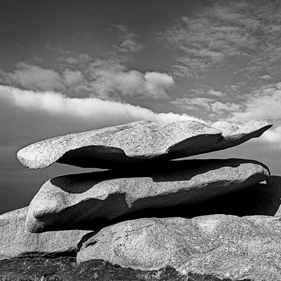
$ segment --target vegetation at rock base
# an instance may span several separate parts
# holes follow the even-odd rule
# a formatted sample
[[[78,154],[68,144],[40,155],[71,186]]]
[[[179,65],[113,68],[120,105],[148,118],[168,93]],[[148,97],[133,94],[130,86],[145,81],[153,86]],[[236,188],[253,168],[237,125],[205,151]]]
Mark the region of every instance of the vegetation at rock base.
[[[23,257],[3,260],[0,261],[0,281],[79,281],[91,281],[95,280],[100,281],[125,281],[129,280],[136,281],[151,281],[155,280],[160,281],[231,281],[231,279],[221,279],[207,275],[191,274],[187,276],[182,276],[174,269],[168,267],[164,269],[152,271],[146,271],[136,270],[129,268],[122,268],[117,265],[113,265],[105,261],[97,260],[88,261],[80,264],[76,264],[75,257],[63,255],[59,256],[34,256],[31,255]],[[252,281],[247,278],[242,281]]]

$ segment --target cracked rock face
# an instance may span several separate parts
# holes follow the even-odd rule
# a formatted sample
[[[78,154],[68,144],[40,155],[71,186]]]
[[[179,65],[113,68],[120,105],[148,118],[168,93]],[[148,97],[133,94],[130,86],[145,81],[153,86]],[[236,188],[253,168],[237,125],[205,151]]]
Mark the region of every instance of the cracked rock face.
[[[57,162],[82,167],[117,168],[121,165],[141,164],[148,161],[154,161],[166,159],[174,159],[224,149],[238,145],[254,137],[258,137],[272,125],[264,121],[252,121],[243,126],[241,125],[230,124],[226,122],[218,122],[210,126],[206,124],[191,120],[168,123],[157,123],[146,121],[142,121],[134,122],[123,125],[56,137],[32,144],[18,151],[17,156],[20,162],[25,166],[31,169],[38,169],[45,168]]]
[[[96,172],[92,173],[62,176],[49,180],[43,185],[30,203],[26,224],[27,229],[32,232],[77,228],[85,223],[93,229],[97,229],[102,221],[106,222],[125,215],[129,215],[136,219],[140,213],[142,217],[147,213],[151,216],[158,216],[155,212],[173,207],[181,206],[183,212],[186,207],[225,194],[246,188],[268,178],[269,172],[266,166],[256,161],[237,159],[228,159],[226,160],[199,160],[169,161],[158,167],[143,167],[140,171],[136,169],[132,171],[123,172],[119,171]]]
[[[28,209],[27,207],[6,213],[0,216],[0,238],[1,242],[0,247],[0,259],[11,258],[21,256],[25,254],[32,253],[64,253],[62,252],[74,253],[78,251],[77,245],[82,237],[90,231],[82,230],[72,230],[64,231],[48,232],[37,234],[26,231],[25,226],[25,222]]]
[[[191,273],[208,274],[221,278],[230,278],[234,280],[247,278],[251,280],[260,281],[266,280],[270,281],[281,280],[281,223],[280,218],[265,216],[257,216],[239,217],[227,215],[210,215],[188,219],[176,217],[172,218],[146,218],[121,222],[107,227],[97,232],[87,234],[80,242],[80,250],[76,256],[79,263],[94,259],[102,259],[124,267],[131,267],[136,269],[149,270],[159,269],[168,266],[174,267],[182,274],[186,275]]]

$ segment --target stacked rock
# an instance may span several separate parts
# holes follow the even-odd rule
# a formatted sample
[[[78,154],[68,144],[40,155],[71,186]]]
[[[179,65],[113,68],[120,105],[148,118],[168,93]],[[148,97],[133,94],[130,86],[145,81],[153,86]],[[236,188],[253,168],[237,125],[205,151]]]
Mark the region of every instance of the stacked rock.
[[[264,275],[265,268],[270,267],[272,276],[276,277],[280,273],[272,267],[272,263],[258,258],[273,250],[281,257],[281,246],[276,247],[276,242],[281,242],[280,229],[271,217],[256,216],[240,218],[228,215],[210,215],[190,218],[192,209],[198,204],[229,193],[234,193],[263,181],[269,177],[269,170],[264,164],[251,160],[236,159],[216,160],[174,160],[180,158],[229,148],[240,144],[254,137],[258,137],[272,125],[262,121],[252,121],[243,126],[220,122],[210,125],[194,121],[182,121],[171,123],[157,123],[141,121],[113,127],[57,137],[32,144],[20,150],[17,155],[21,163],[31,169],[45,168],[57,162],[82,167],[101,168],[109,170],[83,174],[60,176],[46,182],[32,200],[28,209],[25,225],[28,232],[38,233],[48,231],[75,230],[95,231],[87,234],[80,242],[76,261],[81,262],[91,259],[103,259],[122,266],[149,270],[172,266],[184,274],[191,272],[211,273],[221,277],[239,277],[246,274]],[[265,236],[269,231],[271,236]]]

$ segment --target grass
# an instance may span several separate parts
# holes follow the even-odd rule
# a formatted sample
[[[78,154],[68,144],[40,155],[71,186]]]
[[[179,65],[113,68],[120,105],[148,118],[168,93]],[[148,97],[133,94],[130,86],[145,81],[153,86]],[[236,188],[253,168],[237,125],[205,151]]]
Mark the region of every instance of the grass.
[[[188,276],[182,276],[174,269],[168,267],[160,270],[148,271],[135,270],[131,268],[122,268],[117,265],[113,265],[105,261],[97,260],[88,261],[77,265],[74,256],[61,255],[59,256],[42,256],[30,255],[24,257],[5,260],[0,260],[0,281],[80,281],[92,281],[96,280],[101,281],[150,281],[154,280],[165,281],[231,281],[231,279],[221,279],[208,275],[191,274]]]

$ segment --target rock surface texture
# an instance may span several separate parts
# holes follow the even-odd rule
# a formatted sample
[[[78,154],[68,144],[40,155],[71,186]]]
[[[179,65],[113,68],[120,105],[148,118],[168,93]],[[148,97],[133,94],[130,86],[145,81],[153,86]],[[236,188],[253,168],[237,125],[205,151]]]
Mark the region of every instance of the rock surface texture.
[[[83,236],[90,231],[78,230],[61,231],[51,232],[47,232],[40,234],[36,234],[26,231],[25,226],[25,222],[28,208],[23,208],[0,215],[0,259],[12,258],[24,255],[30,253],[65,253],[65,252],[74,254],[78,251],[77,245]]]
[[[262,121],[252,121],[243,126],[234,125],[224,122],[218,122],[210,126],[206,124],[195,121],[182,121],[170,123],[156,123],[145,121],[139,121],[123,125],[85,132],[57,137],[38,142],[30,145],[18,151],[17,157],[22,164],[32,169],[46,168],[56,162],[68,164],[83,167],[91,167],[110,168],[117,167],[121,164],[126,165],[135,164],[164,158],[169,159],[174,159],[224,149],[238,145],[254,137],[258,137],[272,125]]]
[[[149,167],[140,171],[129,172],[113,171],[63,176],[51,179],[43,185],[30,204],[26,222],[27,229],[32,232],[40,232],[50,230],[56,230],[76,228],[83,222],[90,222],[91,227],[98,228],[98,223],[102,220],[111,220],[122,215],[149,210],[150,216],[154,216],[152,211],[181,205],[188,206],[228,193],[243,189],[262,181],[268,178],[269,174],[267,167],[256,161],[237,159],[229,159],[227,160],[198,160],[170,161],[158,167]],[[97,224],[95,227],[94,220]]]
[[[114,264],[137,269],[148,270],[160,269],[166,266],[171,266],[175,268],[182,274],[198,273],[203,274],[210,274],[219,278],[244,279],[259,281],[270,281],[281,280],[281,223],[280,218],[265,216],[255,216],[241,217],[221,215],[200,216],[192,219],[176,218],[146,218],[122,222],[105,228],[98,232],[86,235],[80,243],[81,248],[77,255],[77,259],[79,263],[92,259],[103,259]]]

